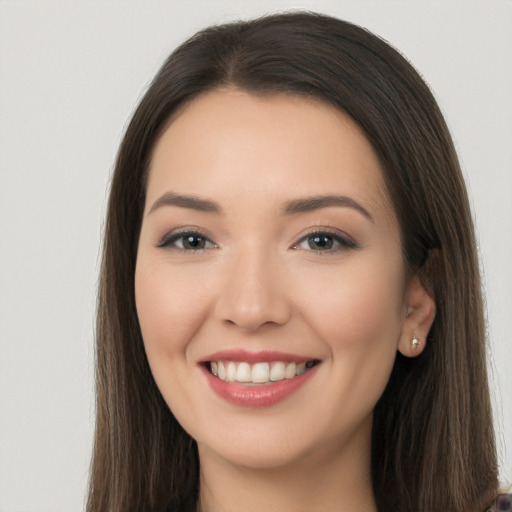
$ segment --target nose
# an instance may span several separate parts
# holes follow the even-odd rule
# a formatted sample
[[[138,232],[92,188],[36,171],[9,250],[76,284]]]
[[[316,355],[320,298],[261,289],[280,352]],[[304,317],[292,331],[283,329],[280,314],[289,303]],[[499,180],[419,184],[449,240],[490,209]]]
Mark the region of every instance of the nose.
[[[263,253],[257,253],[249,250],[239,254],[234,261],[226,262],[226,272],[219,291],[215,312],[218,319],[228,324],[233,325],[246,332],[255,332],[264,326],[285,324],[290,319],[292,307],[286,295],[282,273],[273,258]]]

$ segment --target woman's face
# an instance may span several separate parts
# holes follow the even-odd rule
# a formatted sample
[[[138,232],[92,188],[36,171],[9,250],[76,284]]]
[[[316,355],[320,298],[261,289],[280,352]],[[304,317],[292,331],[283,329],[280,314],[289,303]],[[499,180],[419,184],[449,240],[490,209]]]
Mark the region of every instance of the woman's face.
[[[316,454],[335,454],[368,447],[373,409],[388,380],[408,313],[407,290],[398,225],[386,192],[378,161],[370,145],[352,120],[329,105],[291,95],[255,96],[235,89],[207,93],[192,102],[174,119],[158,142],[152,158],[138,252],[135,282],[136,304],[148,360],[157,385],[178,421],[198,443],[200,457],[217,456],[234,463],[252,467],[276,467]]]

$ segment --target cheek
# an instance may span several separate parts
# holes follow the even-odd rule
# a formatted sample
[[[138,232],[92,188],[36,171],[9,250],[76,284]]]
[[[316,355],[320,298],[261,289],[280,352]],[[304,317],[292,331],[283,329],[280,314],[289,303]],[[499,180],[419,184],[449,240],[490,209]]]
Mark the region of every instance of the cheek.
[[[140,260],[137,264],[135,276],[135,294],[137,311],[146,354],[153,377],[166,403],[182,424],[200,425],[201,418],[194,415],[190,408],[190,404],[193,400],[193,395],[189,385],[190,379],[189,349],[191,340],[203,323],[206,313],[206,294],[198,293],[197,283],[190,280],[191,276],[186,273],[173,271],[167,263]]]
[[[206,308],[206,294],[197,293],[197,288],[181,273],[173,272],[164,266],[150,265],[142,261],[137,266],[135,277],[135,293],[137,312],[146,351],[150,360],[156,355],[169,357],[184,353],[188,342],[200,324]]]
[[[333,279],[323,281],[329,285],[313,300],[309,299],[302,310],[309,312],[308,323],[328,346],[333,361],[331,378],[334,388],[339,389],[342,395],[340,403],[353,404],[353,408],[371,410],[386,386],[396,355],[398,341],[401,331],[404,311],[401,264],[395,266],[373,265],[359,265]],[[311,283],[305,282],[303,286],[310,287]]]
[[[323,281],[327,285],[311,304],[314,309],[318,327],[324,334],[325,338],[330,340],[333,351],[353,350],[357,352],[392,345],[396,347],[404,315],[403,274],[400,261],[393,263],[369,262],[361,258],[337,276],[330,275]]]

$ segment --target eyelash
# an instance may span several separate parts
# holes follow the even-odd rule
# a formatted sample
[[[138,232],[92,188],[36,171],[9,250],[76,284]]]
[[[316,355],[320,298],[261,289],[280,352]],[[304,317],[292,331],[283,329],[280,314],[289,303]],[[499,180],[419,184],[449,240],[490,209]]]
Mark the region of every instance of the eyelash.
[[[210,249],[217,248],[217,245],[204,234],[200,231],[194,229],[184,230],[185,231],[172,232],[166,235],[157,245],[158,248],[165,248],[187,252],[199,252]],[[203,247],[196,249],[193,248],[189,249],[175,245],[177,241],[182,240],[182,246],[186,237],[200,239],[206,243],[211,245],[211,247]]]
[[[292,249],[301,250],[300,245],[307,242],[315,237],[318,238],[324,237],[332,240],[334,245],[336,244],[334,248],[324,249],[313,249],[310,245],[308,249],[303,250],[309,250],[319,254],[324,253],[332,254],[347,249],[355,249],[359,247],[352,239],[338,232],[323,229],[310,232],[299,240],[297,243],[293,244]]]
[[[172,232],[166,235],[157,245],[158,248],[166,248],[186,252],[195,252],[195,253],[217,248],[217,244],[207,237],[205,234],[198,230],[186,230],[184,231]],[[346,236],[339,233],[324,229],[311,232],[304,236],[297,242],[292,245],[290,249],[297,250],[301,250],[301,245],[316,237],[317,238],[323,237],[331,240],[334,246],[326,249],[313,249],[310,244],[308,249],[302,248],[304,250],[310,250],[316,253],[336,253],[345,249],[354,249],[359,246],[351,239]],[[183,246],[184,241],[187,237],[201,240],[206,244],[210,247],[190,248],[188,249]],[[182,246],[174,245],[181,240]]]

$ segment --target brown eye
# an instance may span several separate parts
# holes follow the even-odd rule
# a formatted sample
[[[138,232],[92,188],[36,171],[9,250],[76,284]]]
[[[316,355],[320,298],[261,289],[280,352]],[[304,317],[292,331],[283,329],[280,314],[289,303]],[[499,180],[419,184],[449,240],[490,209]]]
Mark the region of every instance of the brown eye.
[[[313,250],[328,250],[333,248],[335,242],[332,236],[328,235],[315,235],[307,237],[307,243],[309,248]]]
[[[186,235],[181,237],[181,248],[188,250],[196,250],[205,248],[207,242],[205,238],[201,236],[193,235]]]
[[[292,247],[294,249],[309,250],[317,252],[337,252],[344,249],[349,249],[357,247],[356,243],[349,238],[339,233],[321,232],[316,232],[308,234]]]
[[[158,247],[188,251],[199,251],[207,249],[216,248],[216,244],[200,233],[196,232],[182,232],[178,233],[172,233],[165,237],[158,245]]]

